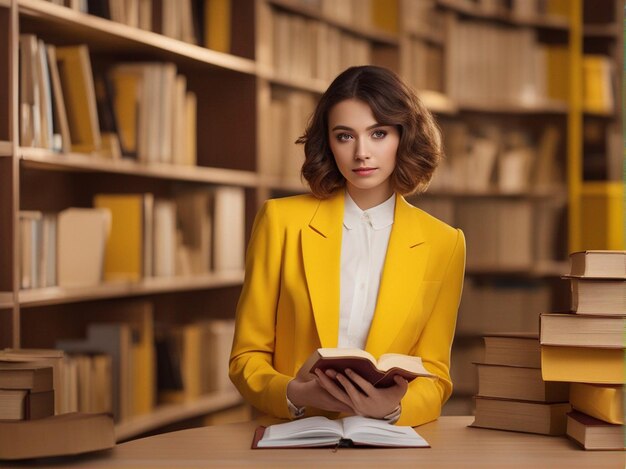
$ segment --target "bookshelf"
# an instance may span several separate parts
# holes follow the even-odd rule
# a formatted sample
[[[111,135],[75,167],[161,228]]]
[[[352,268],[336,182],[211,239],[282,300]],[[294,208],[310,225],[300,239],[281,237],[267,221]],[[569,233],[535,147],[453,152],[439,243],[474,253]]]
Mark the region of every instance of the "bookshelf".
[[[115,305],[131,310],[136,301],[149,306],[151,321],[173,326],[208,318],[232,318],[243,275],[241,269],[70,287],[20,288],[20,211],[56,212],[72,206],[90,207],[95,193],[153,193],[156,198],[171,199],[182,192],[234,186],[245,192],[245,231],[248,235],[255,212],[266,198],[307,191],[294,169],[303,149],[290,145],[302,132],[306,115],[336,72],[351,64],[367,62],[391,68],[416,85],[426,106],[437,115],[445,135],[454,136],[454,128],[475,141],[485,128],[496,128],[502,137],[523,132],[538,148],[544,126],[553,126],[560,137],[553,160],[563,179],[541,186],[527,184],[513,191],[498,187],[495,165],[488,185],[474,189],[451,183],[436,185],[413,202],[457,226],[456,216],[472,203],[494,211],[515,203],[533,215],[525,228],[533,242],[525,248],[529,257],[516,265],[489,261],[467,266],[467,290],[481,298],[495,291],[496,300],[486,300],[495,319],[490,326],[498,327],[497,309],[517,301],[522,318],[507,324],[522,328],[537,325],[530,313],[556,308],[563,297],[553,282],[567,270],[565,253],[581,242],[581,209],[586,187],[583,178],[583,134],[588,122],[606,128],[621,121],[617,111],[584,111],[579,73],[585,47],[609,53],[621,72],[619,16],[605,15],[591,23],[583,20],[590,0],[569,1],[567,14],[519,14],[480,7],[499,2],[448,0],[423,1],[429,15],[406,21],[416,2],[401,0],[336,2],[284,0],[232,1],[232,50],[221,52],[39,0],[0,0],[0,110],[11,119],[0,122],[0,262],[11,267],[0,271],[0,347],[52,347],[67,329],[75,339],[83,332],[74,322],[78,316]],[[95,72],[125,61],[172,62],[187,82],[187,89],[197,95],[197,165],[187,165],[122,158],[115,159],[84,151],[55,152],[49,149],[20,146],[19,117],[18,34],[34,34],[53,46],[87,43]],[[505,99],[477,90],[478,100],[454,91],[453,75],[463,73],[455,59],[454,35],[463,24],[520,36],[529,35],[537,46],[562,45],[570,60],[563,74],[571,77],[567,99],[548,99],[538,92],[533,99]],[[183,404],[158,404],[148,412],[117,423],[118,439],[122,441],[169,424],[224,409],[242,402],[235,392],[217,392]],[[477,361],[481,329],[458,330],[454,353],[463,369],[455,370],[458,393],[448,409],[471,410],[473,368],[467,358]],[[298,56],[277,46],[277,42],[300,44],[304,39],[292,31],[308,31],[317,44]],[[449,164],[458,156],[453,149],[470,141],[449,139]],[[553,226],[551,233],[540,235],[534,230],[548,218]],[[346,15],[330,9],[341,3],[352,7]],[[549,247],[537,248],[539,236],[550,237]],[[416,66],[433,72],[435,79],[418,74]],[[502,81],[505,70],[490,70]],[[378,13],[372,15],[362,5],[367,4]],[[284,127],[274,124],[284,118]]]

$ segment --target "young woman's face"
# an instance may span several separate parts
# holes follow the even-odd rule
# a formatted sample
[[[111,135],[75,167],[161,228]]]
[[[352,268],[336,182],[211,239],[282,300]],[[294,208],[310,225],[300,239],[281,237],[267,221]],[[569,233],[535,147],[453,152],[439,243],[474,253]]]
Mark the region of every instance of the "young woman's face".
[[[348,191],[353,198],[363,196],[380,203],[390,197],[393,192],[390,177],[395,167],[397,151],[400,137],[398,129],[391,125],[384,125],[376,120],[369,105],[361,100],[353,99],[348,99],[338,103],[331,108],[328,115],[328,127],[330,147],[339,170],[346,179]]]

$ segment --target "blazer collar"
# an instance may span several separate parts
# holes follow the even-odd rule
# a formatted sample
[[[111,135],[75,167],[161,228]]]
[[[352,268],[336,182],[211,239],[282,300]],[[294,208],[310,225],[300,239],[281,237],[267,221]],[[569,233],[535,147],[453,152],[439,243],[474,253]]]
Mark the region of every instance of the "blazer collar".
[[[424,243],[425,236],[412,207],[401,195],[396,195],[394,219],[380,285],[377,304],[366,348],[377,356],[385,352],[404,324],[423,274],[426,262],[421,256],[423,250],[414,248]],[[341,242],[345,195],[343,190],[339,190],[331,197],[320,202],[307,227],[302,229],[302,244],[304,268],[316,325],[322,347],[336,347],[338,340]]]

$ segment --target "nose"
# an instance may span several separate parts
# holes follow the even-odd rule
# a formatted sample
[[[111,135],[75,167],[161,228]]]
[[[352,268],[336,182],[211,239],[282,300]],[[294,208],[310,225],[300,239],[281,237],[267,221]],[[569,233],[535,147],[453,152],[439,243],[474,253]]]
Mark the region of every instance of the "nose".
[[[357,146],[356,144],[354,159],[357,160],[366,160],[370,158],[370,154],[366,144],[366,140],[364,139],[358,139],[357,142]]]

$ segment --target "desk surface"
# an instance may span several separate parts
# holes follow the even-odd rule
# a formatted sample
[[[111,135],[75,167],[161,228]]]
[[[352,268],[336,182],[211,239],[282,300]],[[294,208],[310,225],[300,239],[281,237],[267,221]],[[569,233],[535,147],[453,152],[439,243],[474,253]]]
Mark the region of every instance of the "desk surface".
[[[597,452],[583,451],[565,438],[517,433],[466,427],[473,421],[473,417],[441,417],[438,421],[415,428],[431,444],[431,448],[410,449],[346,448],[334,452],[330,449],[272,449],[250,450],[254,430],[258,422],[251,422],[190,429],[140,439],[121,444],[114,449],[100,454],[82,458],[73,464],[63,461],[63,467],[159,467],[182,467],[186,468],[205,467],[334,467],[345,469],[367,467],[415,467],[419,464],[425,467],[529,467],[534,469],[545,467],[623,469],[626,465],[626,454],[622,452]]]

